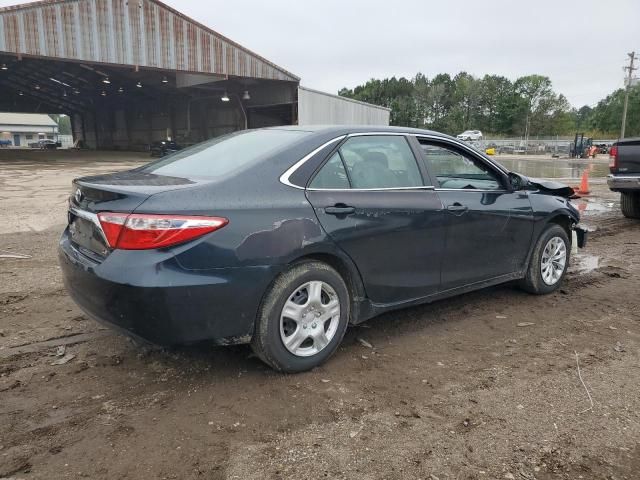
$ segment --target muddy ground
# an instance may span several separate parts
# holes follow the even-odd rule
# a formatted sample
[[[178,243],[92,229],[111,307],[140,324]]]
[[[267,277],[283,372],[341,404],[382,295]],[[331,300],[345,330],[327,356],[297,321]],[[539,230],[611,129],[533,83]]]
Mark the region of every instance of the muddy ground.
[[[586,253],[575,258],[572,272],[560,292],[544,297],[530,296],[509,285],[481,291],[450,300],[384,315],[348,331],[342,347],[326,365],[308,373],[287,376],[274,373],[253,357],[248,347],[194,348],[166,351],[144,349],[88,320],[64,292],[56,259],[56,241],[64,225],[69,182],[76,175],[129,167],[147,158],[106,154],[90,164],[83,158],[27,156],[0,164],[0,478],[193,479],[333,478],[356,479],[640,479],[640,222],[624,219],[617,211],[617,196],[607,191],[601,179],[594,182],[594,195],[582,203],[585,223],[594,228]]]

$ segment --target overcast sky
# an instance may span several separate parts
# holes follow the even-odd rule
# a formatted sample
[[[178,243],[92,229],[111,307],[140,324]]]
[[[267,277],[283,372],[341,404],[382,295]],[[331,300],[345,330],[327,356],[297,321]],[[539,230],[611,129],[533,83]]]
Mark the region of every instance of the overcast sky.
[[[459,0],[455,1],[393,0],[165,0],[169,5],[301,77],[303,85],[335,93],[342,87],[353,87],[370,79],[397,76],[413,77],[419,71],[430,77],[442,72],[453,74],[463,70],[475,75],[498,74],[514,79],[522,75],[534,73],[550,76],[557,92],[565,94],[574,106],[593,104],[624,83],[622,67],[628,60],[626,53],[633,50],[640,51],[640,0],[542,0],[526,2],[515,0]],[[0,0],[0,7],[21,2]]]
[[[592,104],[623,84],[623,66],[627,59],[626,53],[635,50],[640,51],[640,0],[542,0],[527,2],[515,0],[459,0],[455,1],[401,0],[233,0],[167,0],[168,4],[301,77],[303,85],[331,92],[363,83],[372,77],[381,78],[393,75],[411,77],[419,71],[430,77],[442,72],[453,74],[463,70],[475,75],[500,74],[512,79],[525,74],[536,73],[549,76],[558,92],[564,93],[574,106]]]

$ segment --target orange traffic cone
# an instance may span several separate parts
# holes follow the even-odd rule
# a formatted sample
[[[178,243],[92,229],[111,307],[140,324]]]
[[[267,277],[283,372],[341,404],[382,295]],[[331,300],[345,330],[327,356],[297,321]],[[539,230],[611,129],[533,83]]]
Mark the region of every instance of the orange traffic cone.
[[[590,193],[589,184],[589,171],[590,170],[586,169],[583,174],[581,179],[581,183],[577,190],[576,194],[577,193],[581,195],[586,195]]]

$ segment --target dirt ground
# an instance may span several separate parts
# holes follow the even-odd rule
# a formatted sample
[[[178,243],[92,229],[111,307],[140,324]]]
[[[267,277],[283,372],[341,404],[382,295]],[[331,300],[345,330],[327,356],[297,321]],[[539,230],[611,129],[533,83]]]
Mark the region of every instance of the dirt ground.
[[[507,285],[385,315],[349,330],[338,353],[323,367],[300,375],[279,375],[261,364],[246,346],[226,348],[186,348],[168,351],[145,349],[87,319],[65,293],[57,264],[56,243],[65,221],[66,199],[73,176],[126,168],[148,159],[143,155],[94,154],[90,163],[80,154],[36,157],[34,152],[0,160],[0,478],[31,479],[262,479],[266,478],[409,479],[640,479],[640,222],[623,219],[617,208],[617,199],[599,179],[592,183],[594,194],[580,203],[586,224],[594,229],[587,250],[574,258],[571,273],[561,291],[545,297],[531,296]]]

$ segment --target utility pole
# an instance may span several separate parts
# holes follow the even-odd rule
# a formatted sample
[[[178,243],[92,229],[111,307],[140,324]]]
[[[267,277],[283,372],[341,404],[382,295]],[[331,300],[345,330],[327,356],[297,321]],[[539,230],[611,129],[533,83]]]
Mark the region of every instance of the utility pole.
[[[629,93],[631,86],[633,75],[633,71],[638,69],[634,65],[636,58],[635,51],[628,54],[630,61],[629,66],[625,66],[624,69],[628,72],[627,77],[623,110],[621,130],[620,138],[623,139],[625,136],[626,121],[628,105]]]

